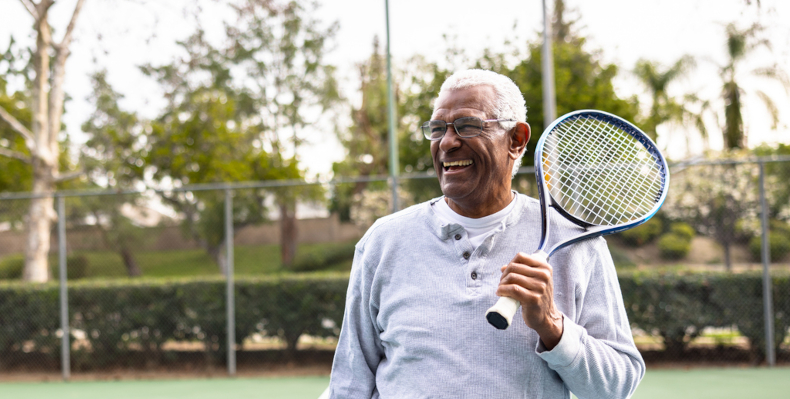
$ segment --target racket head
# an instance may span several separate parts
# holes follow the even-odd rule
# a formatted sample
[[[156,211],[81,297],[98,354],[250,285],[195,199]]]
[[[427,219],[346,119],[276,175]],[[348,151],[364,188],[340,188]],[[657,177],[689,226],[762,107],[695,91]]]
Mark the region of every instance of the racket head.
[[[637,226],[654,216],[666,199],[669,186],[669,170],[666,160],[652,140],[637,127],[616,115],[596,110],[580,110],[563,115],[546,128],[538,142],[535,153],[535,170],[543,215],[543,232],[539,250],[545,250],[548,227],[548,207],[552,206],[567,219],[588,230],[585,234],[557,244],[548,251],[549,255],[562,247],[592,236],[611,234]]]

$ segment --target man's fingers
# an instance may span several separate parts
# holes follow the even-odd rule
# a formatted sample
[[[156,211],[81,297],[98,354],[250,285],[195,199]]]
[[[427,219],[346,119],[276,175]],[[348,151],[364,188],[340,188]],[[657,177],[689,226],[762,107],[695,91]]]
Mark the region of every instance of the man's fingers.
[[[536,267],[542,266],[546,266],[547,263],[544,257],[534,255],[530,255],[523,252],[518,252],[511,262],[512,263],[524,264],[524,265]]]
[[[542,295],[536,292],[516,284],[509,284],[507,285],[501,285],[497,288],[496,295],[504,297],[509,297],[523,304],[528,303],[534,304],[539,302]]]
[[[532,277],[514,273],[510,273],[503,278],[500,283],[500,287],[514,286],[518,286],[530,291],[540,294],[547,292],[549,281],[545,276],[538,276]]]
[[[513,274],[545,279],[551,277],[552,273],[550,265],[532,266],[511,262],[511,263],[501,268],[502,273],[500,281],[504,281],[508,276]]]

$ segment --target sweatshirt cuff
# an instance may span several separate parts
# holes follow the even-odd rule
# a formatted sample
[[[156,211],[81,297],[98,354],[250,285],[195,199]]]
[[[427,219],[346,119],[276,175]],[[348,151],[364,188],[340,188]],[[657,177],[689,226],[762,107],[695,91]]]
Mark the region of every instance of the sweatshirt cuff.
[[[548,350],[539,338],[536,351],[543,360],[547,362],[550,368],[555,369],[567,367],[575,360],[582,347],[582,341],[585,329],[572,321],[563,314],[563,333],[558,344],[552,350]]]

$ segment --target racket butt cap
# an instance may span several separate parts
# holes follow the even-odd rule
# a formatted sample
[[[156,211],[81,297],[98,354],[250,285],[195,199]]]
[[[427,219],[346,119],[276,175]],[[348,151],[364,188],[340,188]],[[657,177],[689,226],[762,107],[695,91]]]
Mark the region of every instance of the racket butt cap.
[[[498,329],[503,330],[508,328],[511,324],[514,316],[520,304],[518,301],[508,297],[500,297],[496,304],[486,311],[486,318],[491,325]]]
[[[486,318],[491,325],[500,330],[504,330],[508,328],[510,324],[506,318],[498,313],[494,312],[490,312],[486,314]]]

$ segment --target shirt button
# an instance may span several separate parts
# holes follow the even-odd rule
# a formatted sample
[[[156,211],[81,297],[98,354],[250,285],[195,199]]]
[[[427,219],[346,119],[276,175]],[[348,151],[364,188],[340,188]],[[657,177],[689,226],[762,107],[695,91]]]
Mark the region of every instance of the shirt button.
[[[478,275],[477,274],[477,273],[473,271],[471,274],[471,278],[474,280],[476,280]]]
[[[464,259],[468,260],[470,257],[470,253],[468,252],[464,252],[463,255]]]
[[[459,234],[457,234],[453,237],[457,240],[459,240],[463,237]]]

